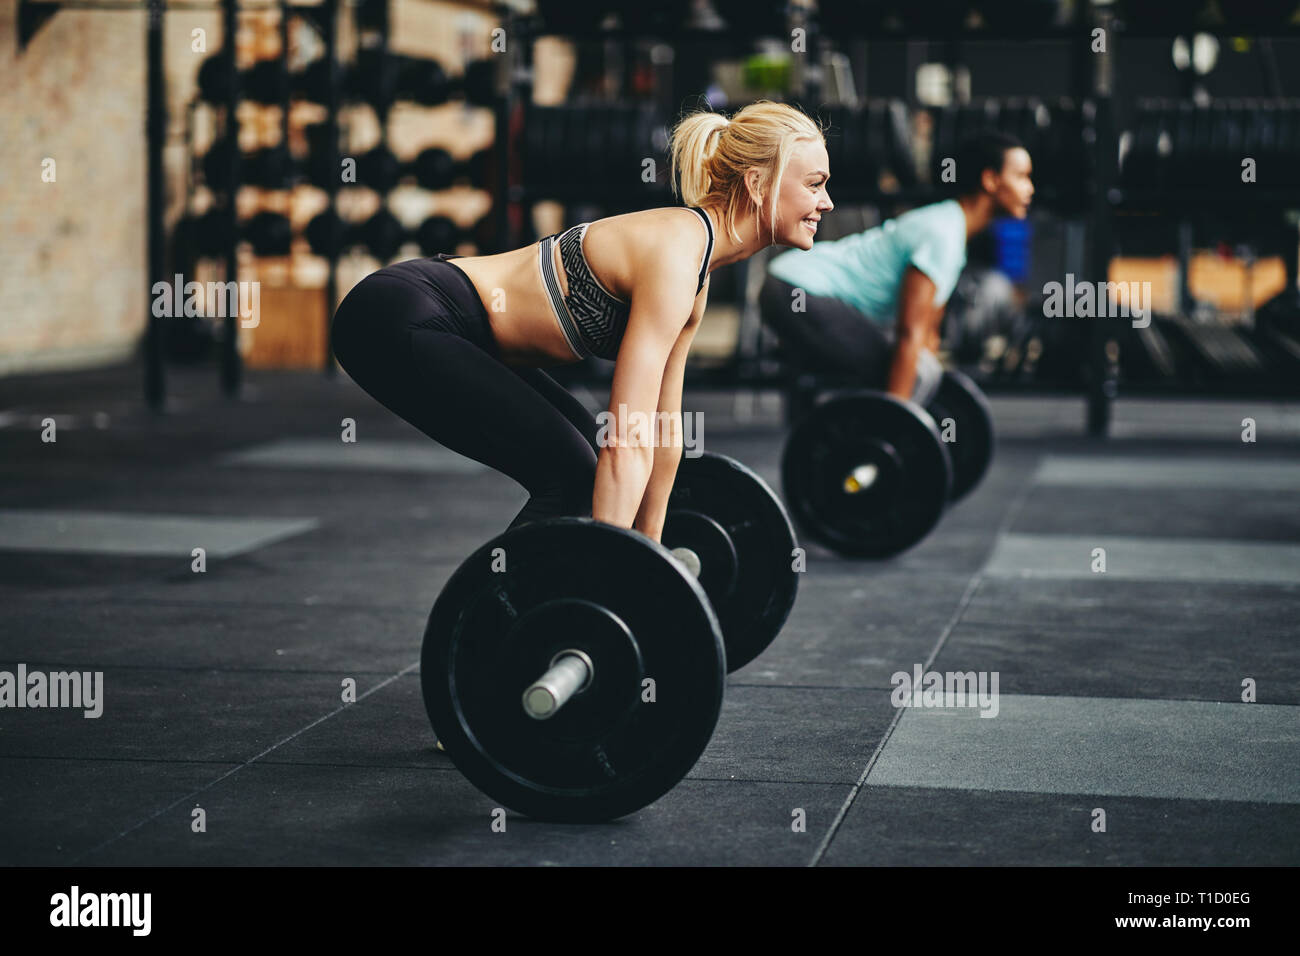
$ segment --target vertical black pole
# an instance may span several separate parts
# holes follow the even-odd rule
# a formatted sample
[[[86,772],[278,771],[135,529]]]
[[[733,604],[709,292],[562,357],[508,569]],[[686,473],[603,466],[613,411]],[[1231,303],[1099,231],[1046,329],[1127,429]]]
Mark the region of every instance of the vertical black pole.
[[[150,409],[161,412],[165,403],[165,381],[162,351],[162,319],[154,314],[152,306],[154,283],[166,280],[164,207],[165,203],[165,185],[163,158],[167,119],[162,45],[164,0],[149,0],[146,36],[147,64],[146,119],[147,181],[147,248],[149,283],[149,294],[145,297],[149,305],[144,342],[145,398]]]
[[[223,56],[228,77],[224,133],[230,148],[228,152],[229,162],[226,172],[226,223],[225,278],[227,282],[238,282],[237,246],[238,242],[238,214],[236,202],[240,179],[239,123],[237,109],[240,98],[240,88],[236,54],[236,44],[238,9],[237,0],[222,0],[223,22]],[[227,301],[221,359],[221,382],[223,393],[231,397],[238,393],[242,378],[242,365],[238,350],[239,304],[241,297],[237,296],[234,304]]]
[[[325,151],[329,175],[326,182],[328,197],[327,212],[337,215],[336,201],[340,177],[339,135],[338,114],[340,103],[340,71],[337,52],[337,28],[338,0],[325,0],[323,14],[324,55],[326,62],[326,118]],[[327,378],[335,376],[335,367],[332,334],[332,319],[337,300],[337,252],[335,230],[328,230],[329,236],[327,249],[328,269],[325,293],[325,317],[327,346],[324,369]]]
[[[1092,126],[1095,177],[1090,196],[1090,219],[1088,257],[1090,278],[1103,289],[1113,248],[1111,192],[1116,179],[1117,147],[1112,64],[1116,63],[1115,44],[1119,42],[1108,7],[1093,7],[1090,2],[1083,7],[1085,11],[1095,11],[1088,33],[1078,41],[1093,59],[1091,92],[1095,110]],[[1087,404],[1086,424],[1088,435],[1105,438],[1109,430],[1113,402],[1118,392],[1117,343],[1112,338],[1108,319],[1093,318],[1088,337]],[[1091,26],[1099,26],[1105,31],[1106,53],[1091,54]]]
[[[282,82],[280,88],[281,126],[281,146],[287,160],[289,147],[290,125],[290,107],[291,103],[289,77],[289,8],[287,0],[279,0],[279,11],[280,65],[282,72]],[[276,186],[287,187],[291,184],[286,181],[277,182]],[[286,162],[286,176],[290,175]]]
[[[536,20],[528,20],[508,8],[502,21],[506,31],[507,76],[504,95],[494,95],[494,141],[495,209],[496,224],[492,254],[516,248],[521,244],[531,198],[526,193],[523,174],[522,131],[524,124],[532,121],[533,79],[533,48]]]

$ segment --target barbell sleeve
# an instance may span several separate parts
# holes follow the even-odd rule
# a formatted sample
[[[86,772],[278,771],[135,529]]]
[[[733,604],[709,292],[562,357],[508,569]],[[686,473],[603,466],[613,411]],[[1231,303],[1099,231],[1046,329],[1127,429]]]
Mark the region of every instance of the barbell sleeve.
[[[576,651],[566,651],[557,656],[548,670],[524,691],[522,698],[523,707],[528,716],[538,720],[548,719],[560,710],[574,695],[587,686],[593,675],[593,668],[589,657]]]

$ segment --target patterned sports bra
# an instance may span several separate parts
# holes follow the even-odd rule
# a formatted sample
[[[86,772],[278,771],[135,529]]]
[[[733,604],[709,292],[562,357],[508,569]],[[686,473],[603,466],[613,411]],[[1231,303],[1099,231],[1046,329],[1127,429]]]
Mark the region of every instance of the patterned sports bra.
[[[592,355],[607,359],[615,359],[625,332],[631,305],[617,298],[603,287],[590,269],[582,245],[589,223],[581,223],[559,234],[546,237],[539,241],[539,269],[557,321],[575,357],[580,359]],[[687,207],[699,215],[709,234],[699,273],[697,296],[705,283],[714,243],[712,223],[700,207]],[[562,293],[554,264],[553,247],[558,242],[568,285],[568,296]]]

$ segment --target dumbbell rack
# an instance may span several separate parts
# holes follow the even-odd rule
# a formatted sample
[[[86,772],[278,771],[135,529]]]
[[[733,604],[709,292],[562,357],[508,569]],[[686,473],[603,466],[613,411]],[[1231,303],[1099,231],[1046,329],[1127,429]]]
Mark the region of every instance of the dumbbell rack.
[[[287,69],[287,18],[282,10],[280,57],[263,61],[237,75],[224,49],[199,69],[200,99],[218,102],[223,117],[231,115],[229,99],[280,103],[283,125],[280,145],[240,156],[235,135],[228,122],[203,159],[204,178],[216,195],[233,195],[232,184],[246,182],[271,188],[287,187],[298,162],[289,156],[288,122],[291,93],[298,92],[325,106],[326,121],[307,128],[311,148],[303,169],[311,183],[327,192],[327,209],[308,226],[307,235],[314,252],[327,260],[326,324],[337,300],[338,266],[341,250],[360,241],[383,263],[405,242],[418,239],[426,254],[453,250],[463,236],[459,226],[445,215],[432,215],[415,232],[408,232],[387,208],[386,196],[402,175],[416,171],[421,186],[434,191],[447,188],[461,171],[490,171],[492,153],[479,153],[466,164],[454,162],[444,149],[428,148],[409,168],[398,163],[388,148],[389,111],[394,102],[407,99],[427,107],[447,102],[453,90],[463,91],[469,103],[496,106],[496,63],[491,59],[471,62],[463,80],[448,80],[436,60],[401,56],[389,52],[389,0],[361,0],[347,7],[357,26],[358,50],[348,83],[343,82],[337,52],[337,0],[330,0],[333,13],[321,16],[317,26],[328,29],[324,54],[298,73]],[[351,225],[339,220],[337,208],[340,191],[339,111],[344,100],[367,103],[376,113],[379,142],[357,158],[357,182],[380,196],[379,210],[365,223]],[[287,219],[262,212],[244,229],[258,254],[287,254],[292,235]],[[231,221],[210,211],[196,232],[210,237],[219,231],[232,249]],[[473,238],[482,246],[493,241],[493,229],[479,228]],[[238,354],[225,350],[223,366],[238,362]],[[324,370],[333,375],[332,349],[327,349]],[[221,250],[205,250],[215,258]],[[292,7],[295,12],[314,8]]]
[[[237,248],[241,239],[236,198],[248,163],[266,159],[265,167],[255,183],[276,192],[288,188],[292,164],[289,156],[291,89],[288,62],[290,17],[298,16],[315,28],[323,41],[323,96],[326,113],[326,163],[337,169],[339,79],[336,59],[338,0],[321,0],[317,5],[293,5],[281,0],[274,6],[278,11],[279,50],[275,58],[259,60],[249,71],[237,70],[235,36],[240,12],[265,14],[271,6],[242,11],[235,0],[222,2],[222,47],[201,65],[199,75],[201,95],[187,105],[186,142],[192,160],[185,187],[185,208],[192,208],[195,190],[194,112],[203,101],[216,110],[215,135],[202,161],[203,180],[213,198],[209,212],[196,221],[184,216],[176,229],[203,234],[203,245],[197,253],[221,261],[227,280],[235,279],[238,269]],[[244,99],[280,107],[280,143],[246,158],[239,149],[238,105]],[[262,211],[252,218],[249,232],[258,254],[288,254],[291,235],[287,215]],[[236,316],[226,314],[221,339],[220,379],[224,394],[238,394],[243,379],[243,363],[239,352]],[[326,283],[327,301],[335,299],[337,284],[334,258],[330,257]],[[331,180],[322,183],[332,208],[336,190]],[[179,234],[174,248],[181,249],[187,244]]]

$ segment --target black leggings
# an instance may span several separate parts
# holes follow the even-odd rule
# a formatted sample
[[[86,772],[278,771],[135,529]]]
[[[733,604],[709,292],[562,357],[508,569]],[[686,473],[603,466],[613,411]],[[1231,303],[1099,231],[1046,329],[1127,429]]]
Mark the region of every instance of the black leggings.
[[[442,445],[511,477],[527,490],[531,497],[509,526],[556,516],[590,516],[596,465],[596,421],[590,410],[539,369],[516,369],[503,363],[479,296],[467,276],[442,255],[393,264],[367,276],[345,296],[332,321],[333,351],[348,374],[377,401]]]
[[[762,321],[776,332],[782,344],[801,368],[818,373],[848,373],[859,379],[863,385],[874,388],[885,388],[894,349],[892,333],[841,300],[827,296],[805,295],[803,312],[794,311],[793,285],[768,274],[762,289],[759,301]]]

